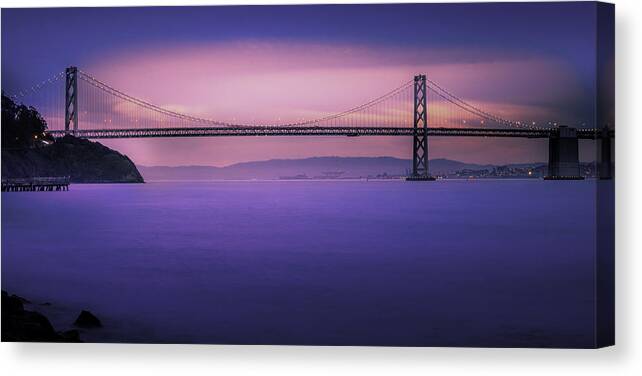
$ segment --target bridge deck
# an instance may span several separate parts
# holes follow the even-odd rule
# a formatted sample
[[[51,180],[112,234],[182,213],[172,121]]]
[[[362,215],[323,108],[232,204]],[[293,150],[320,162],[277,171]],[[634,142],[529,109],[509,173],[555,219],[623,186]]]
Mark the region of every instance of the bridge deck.
[[[122,138],[148,138],[171,137],[219,137],[242,136],[346,136],[350,137],[369,136],[413,136],[414,132],[413,128],[391,127],[291,127],[250,126],[246,127],[211,127],[181,128],[117,129],[85,130],[79,130],[75,132],[76,137],[95,139]],[[493,129],[477,128],[427,128],[428,136],[467,137],[506,137],[529,138],[547,138],[557,130],[555,129],[503,129],[497,128]],[[601,138],[601,130],[593,129],[577,129],[578,139],[592,139]],[[66,135],[64,130],[49,131],[52,136],[57,138]]]

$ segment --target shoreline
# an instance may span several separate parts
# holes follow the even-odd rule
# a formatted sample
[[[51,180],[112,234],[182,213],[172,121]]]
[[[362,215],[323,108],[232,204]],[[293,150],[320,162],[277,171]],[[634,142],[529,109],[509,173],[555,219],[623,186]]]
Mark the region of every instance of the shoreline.
[[[99,320],[88,311],[82,310],[75,321],[70,323],[65,329],[55,328],[51,322],[50,317],[41,312],[46,311],[45,307],[52,307],[53,303],[47,302],[37,303],[15,294],[10,294],[2,289],[2,342],[41,342],[64,343],[79,343],[84,342],[80,336],[85,330],[102,326]]]

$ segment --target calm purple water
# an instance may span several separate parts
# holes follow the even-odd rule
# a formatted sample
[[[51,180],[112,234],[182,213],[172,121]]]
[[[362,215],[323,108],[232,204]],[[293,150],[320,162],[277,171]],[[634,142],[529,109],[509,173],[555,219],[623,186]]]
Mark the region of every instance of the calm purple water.
[[[489,346],[589,346],[593,345],[595,182],[512,181],[440,181],[422,184],[397,181],[290,181],[190,183],[152,183],[141,185],[72,185],[70,192],[2,193],[2,288],[33,300],[32,308],[48,315],[57,329],[69,328],[80,309],[89,309],[104,321],[105,329],[84,331],[82,338],[91,341],[286,344]]]

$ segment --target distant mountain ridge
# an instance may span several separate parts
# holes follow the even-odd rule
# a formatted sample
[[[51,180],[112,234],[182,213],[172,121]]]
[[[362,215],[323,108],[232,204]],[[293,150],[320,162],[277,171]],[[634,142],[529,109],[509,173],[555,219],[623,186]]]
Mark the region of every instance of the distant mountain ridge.
[[[380,175],[397,176],[406,175],[412,164],[411,160],[391,157],[313,157],[301,159],[276,159],[239,163],[223,167],[207,166],[136,166],[146,181],[157,180],[235,180],[258,179],[275,179],[299,176],[305,176],[309,178],[320,177],[360,178],[382,176]],[[464,169],[479,170],[491,170],[497,166],[489,164],[475,164],[446,159],[434,159],[429,161],[431,173],[436,174],[444,174]],[[544,163],[533,163],[531,164],[516,164],[508,166],[540,166]]]

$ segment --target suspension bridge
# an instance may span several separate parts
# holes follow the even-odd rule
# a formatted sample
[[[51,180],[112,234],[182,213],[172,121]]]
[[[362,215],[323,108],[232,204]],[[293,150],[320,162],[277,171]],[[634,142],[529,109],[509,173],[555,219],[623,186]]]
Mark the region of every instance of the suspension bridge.
[[[419,75],[384,94],[364,103],[341,112],[330,114],[311,114],[280,123],[223,121],[186,114],[162,107],[124,93],[76,67],[69,68],[31,88],[12,95],[15,100],[24,102],[36,108],[47,122],[49,134],[55,138],[70,134],[77,137],[94,139],[179,137],[255,136],[399,136],[412,137],[413,157],[412,173],[407,180],[434,180],[429,173],[428,156],[428,137],[492,137],[547,138],[549,142],[548,179],[580,179],[578,139],[592,139],[600,142],[599,174],[601,178],[611,178],[611,140],[615,132],[605,128],[576,128],[550,123],[543,127],[533,122],[513,121],[487,111],[480,106],[457,96],[423,75]]]

